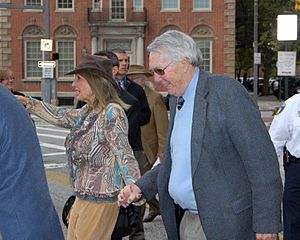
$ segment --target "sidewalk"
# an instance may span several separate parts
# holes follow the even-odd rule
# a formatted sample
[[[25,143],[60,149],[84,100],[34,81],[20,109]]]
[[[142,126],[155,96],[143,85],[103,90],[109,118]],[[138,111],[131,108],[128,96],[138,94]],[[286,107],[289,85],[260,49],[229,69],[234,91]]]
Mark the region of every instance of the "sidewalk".
[[[276,111],[278,107],[279,107],[283,104],[283,100],[279,101],[274,95],[268,95],[266,96],[259,96],[257,100],[257,103],[261,112],[261,116],[267,127],[270,127],[273,117],[274,111]]]

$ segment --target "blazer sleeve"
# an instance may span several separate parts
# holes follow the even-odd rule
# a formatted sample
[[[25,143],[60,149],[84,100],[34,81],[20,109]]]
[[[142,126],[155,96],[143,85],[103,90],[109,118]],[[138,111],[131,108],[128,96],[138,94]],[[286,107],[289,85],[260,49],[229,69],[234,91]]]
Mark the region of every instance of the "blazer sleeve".
[[[148,200],[152,199],[158,192],[157,183],[157,177],[160,170],[160,168],[161,164],[158,164],[157,166],[150,170],[145,173],[142,177],[137,180],[135,184],[140,188],[142,192],[144,197]]]
[[[279,169],[279,165],[275,151],[266,127],[261,117],[259,109],[254,103],[246,90],[239,83],[232,81],[227,81],[231,83],[222,85],[224,91],[219,91],[219,102],[221,105],[222,113],[225,117],[225,130],[228,134],[236,150],[239,154],[250,182],[252,192],[253,222],[254,232],[263,233],[274,233],[281,230],[281,223],[280,219],[281,211],[282,185]]]

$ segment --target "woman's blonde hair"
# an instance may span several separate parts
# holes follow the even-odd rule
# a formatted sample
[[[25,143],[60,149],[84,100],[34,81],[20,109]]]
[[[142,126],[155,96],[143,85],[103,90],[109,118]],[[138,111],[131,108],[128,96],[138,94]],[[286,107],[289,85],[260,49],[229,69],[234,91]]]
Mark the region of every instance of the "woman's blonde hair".
[[[95,95],[95,97],[94,101],[90,107],[94,110],[98,110],[101,111],[110,103],[116,103],[120,105],[123,109],[127,110],[130,106],[126,104],[119,98],[118,94],[120,90],[119,90],[117,85],[114,81],[114,83],[110,80],[106,79],[100,75],[98,71],[95,71],[88,69],[84,70],[77,74],[79,74],[86,79],[91,88],[91,89]]]

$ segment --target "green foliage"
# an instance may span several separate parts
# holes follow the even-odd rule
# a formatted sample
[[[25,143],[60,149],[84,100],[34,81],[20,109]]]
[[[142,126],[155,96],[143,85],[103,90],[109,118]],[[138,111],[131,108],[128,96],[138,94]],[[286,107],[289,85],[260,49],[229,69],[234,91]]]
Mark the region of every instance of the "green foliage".
[[[258,50],[261,54],[262,58],[262,62],[259,69],[264,73],[264,78],[274,77],[276,74],[277,51],[283,50],[283,43],[278,41],[277,40],[277,15],[280,14],[294,12],[294,3],[289,0],[258,0]],[[236,44],[236,72],[246,72],[253,67],[253,45],[254,11],[253,13],[254,5],[254,0],[237,0],[236,3]],[[299,41],[293,43],[293,49],[300,49]]]

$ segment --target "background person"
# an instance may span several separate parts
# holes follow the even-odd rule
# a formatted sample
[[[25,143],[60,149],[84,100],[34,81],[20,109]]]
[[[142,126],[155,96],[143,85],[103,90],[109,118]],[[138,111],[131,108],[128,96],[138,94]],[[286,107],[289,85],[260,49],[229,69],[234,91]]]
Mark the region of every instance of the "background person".
[[[278,158],[282,157],[283,149],[286,148],[284,165],[285,173],[285,182],[283,198],[283,212],[284,234],[284,240],[295,240],[300,239],[300,166],[300,94],[296,94],[284,102],[277,112],[272,122],[269,132],[277,153]]]
[[[126,51],[120,49],[116,49],[112,51],[114,52],[118,58],[119,62],[119,68],[117,73],[117,77],[116,79],[118,84],[121,88],[129,93],[133,96],[138,100],[140,106],[139,123],[139,127],[141,127],[149,122],[151,115],[151,110],[150,110],[146,95],[142,87],[137,84],[131,80],[126,76],[129,66],[129,58]],[[141,138],[141,131],[137,132],[136,131],[136,135],[132,137],[134,141],[131,146],[132,146],[135,156],[139,164],[141,175],[142,175],[146,172],[151,169],[151,165],[146,156],[144,152],[142,143]],[[143,207],[138,207],[140,216],[140,224],[136,227],[128,239],[132,240],[141,240],[145,239],[144,233],[143,222],[143,217],[145,209],[145,205],[141,206]]]
[[[168,113],[162,95],[154,90],[152,83],[147,78],[153,75],[145,71],[143,66],[139,65],[131,65],[127,74],[130,79],[141,86],[145,91],[151,112],[151,117],[149,122],[145,125],[141,127],[142,138],[143,148],[149,162],[153,166],[157,159],[163,162],[163,154],[166,142],[166,138],[167,134],[169,121],[168,118]],[[150,207],[148,216],[142,221],[146,222],[151,222],[159,213],[159,204],[155,197],[147,202]]]
[[[147,173],[134,184],[123,189],[119,196],[119,204],[126,206],[130,202],[139,198],[142,194],[145,198],[150,199],[158,192],[160,201],[160,208],[168,239],[191,239],[202,239],[217,240],[223,239],[264,240],[275,240],[281,229],[281,200],[282,188],[277,157],[271,140],[258,109],[245,89],[240,83],[226,76],[207,73],[199,67],[202,63],[202,56],[199,48],[193,39],[185,33],[173,30],[166,32],[155,39],[148,47],[150,72],[154,73],[155,81],[163,86],[170,95],[170,125],[163,163]],[[175,204],[186,210],[180,225],[179,235],[176,230],[176,221]]]
[[[35,130],[29,119],[26,111],[12,94],[11,94],[0,85],[0,162],[1,166],[0,171],[0,239],[8,240],[21,239],[38,239],[51,240],[55,239],[60,240],[64,239],[58,216],[50,196],[44,168],[41,150]]]
[[[10,91],[13,95],[25,96],[26,95],[18,91],[13,90],[13,87],[15,78],[13,72],[9,69],[1,69],[0,72],[0,84]],[[30,114],[28,115],[33,124],[34,124],[34,120],[31,118]]]
[[[70,176],[76,198],[70,216],[68,230],[68,239],[110,240],[119,212],[116,202],[118,193],[122,187],[122,177],[126,184],[134,182],[140,175],[137,162],[129,145],[127,136],[128,122],[123,109],[127,107],[117,96],[118,87],[111,76],[112,70],[112,63],[109,59],[97,56],[86,55],[76,68],[67,74],[75,74],[75,79],[72,85],[77,99],[85,101],[86,105],[80,109],[69,109],[57,107],[31,98],[19,97],[25,104],[28,110],[52,124],[71,129],[70,133],[66,139],[65,145],[67,150],[68,162],[71,169]]]
[[[26,96],[23,93],[13,90],[13,87],[15,78],[13,73],[12,70],[8,69],[1,69],[0,72],[0,84],[1,84],[15,95],[17,95]]]

